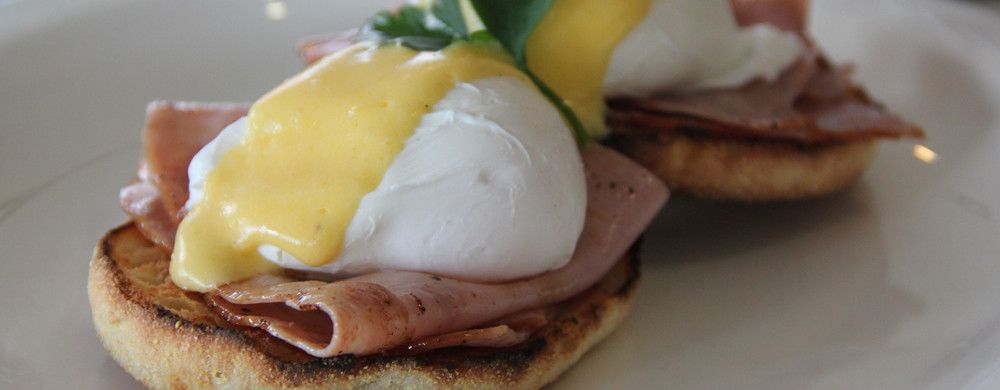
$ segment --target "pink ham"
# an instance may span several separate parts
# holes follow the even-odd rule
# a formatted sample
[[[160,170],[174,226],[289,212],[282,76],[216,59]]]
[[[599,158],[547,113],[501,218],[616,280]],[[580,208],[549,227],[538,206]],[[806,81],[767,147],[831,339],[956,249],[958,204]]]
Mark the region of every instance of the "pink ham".
[[[437,349],[460,346],[466,347],[504,348],[514,346],[528,340],[537,328],[526,330],[517,330],[508,325],[504,324],[490,327],[459,331],[432,337],[401,348],[403,352],[417,354]]]
[[[477,347],[500,348],[515,346],[527,340],[537,331],[549,323],[549,319],[560,309],[561,303],[541,309],[534,309],[509,316],[495,322],[497,325],[449,333],[424,339],[396,349],[399,353],[412,354],[417,354],[437,349],[457,346],[468,347]]]
[[[472,337],[457,336],[453,333],[478,327],[514,313],[555,304],[577,295],[599,281],[634,242],[666,201],[667,189],[646,170],[611,150],[594,144],[584,154],[588,185],[588,206],[586,223],[575,253],[569,264],[561,269],[527,279],[499,284],[473,283],[416,272],[384,271],[336,282],[293,282],[280,277],[266,276],[223,287],[211,300],[224,317],[237,324],[259,327],[315,356],[326,357],[343,354],[365,355],[398,347],[444,334],[444,339],[431,339],[436,348],[457,340],[467,343],[490,339],[509,342],[518,339],[516,332],[503,328],[484,328]]]
[[[135,222],[146,238],[167,250],[172,249],[178,223],[183,216],[183,206],[188,197],[188,181],[187,168],[194,155],[229,124],[247,113],[248,105],[169,102],[153,102],[148,105],[146,123],[144,131],[144,158],[135,181],[121,190],[118,198],[122,208]]]
[[[170,250],[173,246],[177,225],[164,206],[163,200],[158,189],[148,180],[148,165],[143,161],[139,169],[137,179],[122,189],[119,194],[119,200],[122,208],[136,224],[145,237],[158,246]]]
[[[675,95],[663,94],[646,98],[623,98],[609,99],[610,112],[607,119],[615,128],[626,128],[636,132],[670,129],[695,129],[712,135],[789,141],[806,145],[877,138],[923,137],[923,132],[920,128],[905,121],[868,97],[866,93],[851,82],[849,69],[834,67],[809,49],[802,59],[775,81],[770,83],[758,81],[737,89],[710,91],[695,94]]]
[[[149,181],[160,191],[166,211],[177,221],[181,219],[184,205],[188,197],[188,183],[187,168],[194,155],[228,125],[246,114],[249,106],[237,104],[217,104],[170,102],[152,102],[147,108],[147,116],[144,134],[144,157],[149,167]]]

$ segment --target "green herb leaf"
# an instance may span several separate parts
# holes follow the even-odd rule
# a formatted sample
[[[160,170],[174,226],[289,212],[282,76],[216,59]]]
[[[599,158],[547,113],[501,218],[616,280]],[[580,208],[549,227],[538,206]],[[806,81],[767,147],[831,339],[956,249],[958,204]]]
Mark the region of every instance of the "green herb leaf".
[[[527,67],[526,47],[528,39],[551,5],[552,0],[470,0],[487,30],[470,34],[463,15],[460,0],[434,0],[428,8],[407,4],[394,12],[383,11],[372,18],[361,33],[363,39],[375,39],[383,41],[395,41],[417,50],[426,51],[440,50],[457,41],[465,41],[493,45],[498,44],[508,51],[514,60],[516,66],[530,78],[547,99],[551,101],[571,127],[579,146],[584,149],[589,142],[589,136],[581,122],[572,110],[561,97]]]
[[[468,30],[462,10],[460,0],[435,0],[431,6],[432,14],[446,26],[451,30],[453,36],[460,39],[468,35]]]
[[[590,141],[590,137],[582,123],[566,102],[528,67],[526,48],[528,39],[550,7],[552,0],[470,0],[483,23],[495,39],[510,52],[516,64],[536,85],[543,94],[552,102],[572,128],[576,141],[581,148],[586,148]]]
[[[397,41],[416,50],[429,51],[439,50],[449,45],[456,40],[464,38],[465,33],[454,30],[458,27],[465,30],[463,19],[460,26],[452,26],[453,21],[447,23],[425,9],[412,5],[405,5],[395,12],[383,11],[375,15],[363,29],[363,36],[375,35],[379,40],[390,40]],[[434,8],[440,8],[445,15],[449,7],[443,4],[451,2],[457,5],[456,0],[440,0],[435,2]]]
[[[486,27],[512,55],[519,66],[526,67],[526,48],[527,40],[549,8],[553,0],[471,0],[473,6]]]
[[[590,140],[590,136],[582,122],[575,113],[561,97],[528,68],[522,69],[536,85],[546,98],[548,98],[562,115],[564,119],[568,122],[578,145],[581,149],[585,149],[589,146]]]
[[[499,45],[499,41],[487,30],[480,30],[473,33],[469,36],[469,41],[475,43],[487,44],[494,45]]]

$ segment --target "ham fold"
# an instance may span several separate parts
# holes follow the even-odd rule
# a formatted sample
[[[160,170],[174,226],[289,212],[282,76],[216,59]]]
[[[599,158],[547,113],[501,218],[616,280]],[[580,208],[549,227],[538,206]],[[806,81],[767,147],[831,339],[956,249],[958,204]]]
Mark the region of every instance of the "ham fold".
[[[442,348],[459,346],[470,347],[482,347],[497,348],[510,347],[521,343],[529,339],[532,334],[549,323],[549,319],[558,305],[546,307],[550,310],[535,309],[524,312],[496,321],[497,325],[480,328],[449,333],[424,339],[396,349],[403,353],[416,354]]]
[[[572,259],[566,267],[531,278],[499,284],[474,283],[415,272],[383,271],[331,283],[314,281],[298,282],[270,275],[222,287],[210,300],[224,318],[236,324],[261,328],[315,356],[326,357],[344,354],[365,355],[384,351],[437,336],[426,343],[435,347],[447,346],[457,341],[467,346],[482,341],[492,345],[523,341],[524,336],[506,325],[477,329],[472,333],[453,333],[475,328],[515,313],[556,304],[577,295],[596,283],[619,261],[663,205],[667,197],[667,190],[652,174],[630,160],[604,147],[595,145],[583,153],[588,183],[588,206],[585,226]]]
[[[922,130],[887,110],[868,96],[866,92],[850,81],[850,67],[835,67],[809,48],[798,62],[771,83],[757,81],[737,89],[711,91],[682,95],[661,94],[643,98],[609,98],[608,122],[614,128],[633,133],[657,132],[665,130],[694,131],[719,136],[787,141],[805,145],[883,138],[923,137]]]
[[[183,207],[188,198],[188,176],[187,169],[193,156],[205,145],[217,136],[226,126],[247,113],[250,105],[240,104],[169,102],[151,102],[147,107],[145,127],[143,131],[144,142],[143,157],[136,179],[118,193],[120,206],[136,224],[145,237],[165,250],[172,250],[177,227],[184,214]]]
[[[136,224],[145,237],[158,246],[167,249],[172,249],[176,232],[177,224],[164,205],[164,201],[158,188],[149,181],[149,166],[143,161],[140,165],[136,179],[120,191],[119,200],[122,208]]]
[[[183,207],[188,198],[188,165],[196,153],[228,125],[246,114],[250,106],[238,104],[216,104],[173,102],[152,102],[147,108],[146,125],[144,131],[144,157],[149,169],[148,181],[159,189],[166,211],[178,222],[183,216]]]

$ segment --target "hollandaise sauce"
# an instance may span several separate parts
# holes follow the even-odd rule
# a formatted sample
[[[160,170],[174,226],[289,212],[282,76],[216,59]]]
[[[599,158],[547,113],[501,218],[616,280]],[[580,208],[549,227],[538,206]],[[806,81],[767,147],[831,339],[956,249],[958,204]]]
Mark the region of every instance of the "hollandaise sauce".
[[[649,13],[652,0],[620,0],[612,2],[605,0],[555,0],[529,38],[526,52],[529,67],[567,102],[587,128],[591,135],[600,137],[606,134],[603,82],[615,48]]]
[[[205,194],[180,224],[170,267],[171,279],[183,289],[201,291],[278,269],[256,252],[263,245],[277,246],[309,266],[318,266],[336,259],[343,244],[345,233],[363,197],[375,188],[422,118],[457,83],[497,76],[525,77],[502,55],[489,48],[462,43],[437,52],[420,52],[398,45],[358,44],[328,57],[259,99],[249,112],[247,133],[242,143],[226,153],[205,180]]]

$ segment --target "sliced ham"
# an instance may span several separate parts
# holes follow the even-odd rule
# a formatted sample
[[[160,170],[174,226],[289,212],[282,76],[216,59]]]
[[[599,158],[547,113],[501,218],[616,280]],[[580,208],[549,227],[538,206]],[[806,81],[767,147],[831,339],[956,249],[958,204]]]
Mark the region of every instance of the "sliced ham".
[[[399,353],[412,354],[417,354],[437,349],[457,346],[470,347],[504,348],[514,346],[527,340],[537,331],[549,323],[549,319],[559,308],[562,304],[549,306],[543,309],[534,309],[507,317],[495,322],[497,324],[481,328],[466,330],[435,336],[406,345],[396,349]]]
[[[148,164],[142,162],[136,179],[119,192],[119,200],[122,208],[136,224],[145,237],[158,246],[168,250],[172,249],[176,232],[177,225],[165,207],[159,191],[148,179]]]
[[[551,305],[569,299],[595,284],[621,258],[666,201],[667,189],[646,170],[622,156],[596,144],[584,153],[588,185],[588,206],[586,223],[573,258],[567,266],[532,278],[500,284],[474,283],[415,272],[383,271],[331,283],[313,281],[295,282],[281,277],[263,276],[248,281],[225,286],[210,300],[224,318],[241,325],[259,327],[315,356],[326,357],[344,354],[364,355],[388,350],[423,340],[438,347],[456,342],[498,344],[519,340],[520,336],[510,326],[481,328],[474,333],[453,333],[476,328],[511,314]]]
[[[683,95],[662,94],[647,98],[624,98],[610,99],[608,120],[612,127],[637,133],[662,131],[663,129],[694,130],[712,135],[742,138],[781,140],[807,145],[878,138],[923,137],[921,128],[907,122],[871,99],[862,89],[851,82],[849,69],[835,67],[809,49],[800,60],[775,81],[770,83],[758,81],[737,89],[712,91]]]
[[[490,327],[459,331],[429,338],[404,347],[405,352],[417,354],[437,349],[452,347],[475,347],[502,348],[514,346],[528,340],[536,329],[518,331],[508,325],[504,324]]]
[[[182,217],[184,204],[188,197],[188,183],[187,168],[194,155],[228,125],[246,114],[250,107],[239,104],[217,104],[170,102],[152,102],[147,108],[146,124],[144,131],[144,157],[150,172],[148,179],[160,191],[166,211],[178,222]]]
[[[132,219],[147,238],[167,250],[172,250],[178,224],[183,215],[183,206],[188,197],[188,181],[187,168],[194,155],[229,124],[246,114],[249,106],[241,104],[221,104],[170,102],[153,102],[148,105],[146,123],[143,133],[144,141],[144,158],[135,181],[121,190],[119,197],[121,207]]]

